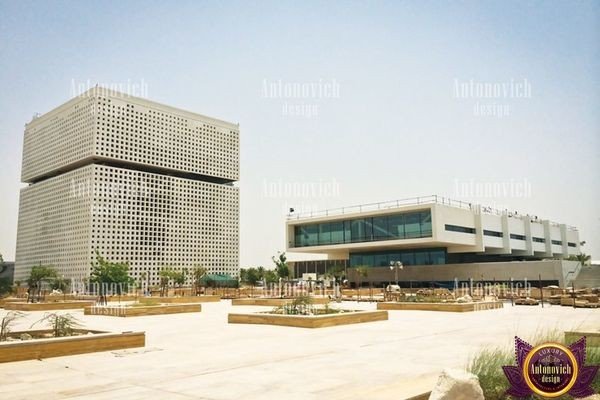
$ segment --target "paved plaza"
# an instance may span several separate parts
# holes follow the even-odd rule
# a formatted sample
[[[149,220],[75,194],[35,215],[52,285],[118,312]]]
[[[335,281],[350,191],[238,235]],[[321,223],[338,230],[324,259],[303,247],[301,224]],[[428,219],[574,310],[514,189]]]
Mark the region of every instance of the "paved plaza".
[[[229,300],[218,303],[204,303],[202,313],[126,318],[86,316],[80,311],[71,312],[88,328],[115,331],[146,331],[147,342],[145,348],[0,364],[0,398],[4,400],[41,398],[46,399],[210,399],[378,399],[402,399],[431,389],[440,371],[446,367],[463,367],[478,349],[488,346],[512,346],[512,338],[517,335],[529,340],[541,331],[581,328],[600,329],[600,310],[554,306],[538,307],[511,307],[509,302],[504,309],[467,313],[451,313],[416,311],[389,311],[389,321],[315,329],[227,324],[227,312],[248,312],[270,309],[263,307],[232,307]],[[13,330],[26,329],[42,316],[43,312],[32,312]],[[375,309],[375,303],[347,303],[339,307],[358,309]],[[0,317],[7,312],[0,309]]]

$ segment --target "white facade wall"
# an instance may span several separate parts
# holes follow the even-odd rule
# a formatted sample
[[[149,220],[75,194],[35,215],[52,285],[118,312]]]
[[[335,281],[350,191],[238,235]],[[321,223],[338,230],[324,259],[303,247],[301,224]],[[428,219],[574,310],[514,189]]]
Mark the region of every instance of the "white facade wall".
[[[90,257],[92,198],[72,196],[72,188],[89,183],[93,176],[93,166],[87,166],[22,189],[20,194],[19,221],[16,252],[15,279],[23,282],[28,278],[31,267],[38,264],[55,266],[59,274],[69,278],[89,273]]]
[[[158,283],[157,274],[161,267],[188,268],[201,265],[214,273],[226,273],[235,277],[239,272],[239,188],[233,184],[239,177],[239,127],[233,124],[145,100],[108,92],[97,88],[34,120],[26,126],[24,147],[22,180],[31,184],[22,190],[21,195],[16,260],[16,279],[26,279],[32,266],[40,263],[55,266],[66,278],[81,278],[88,275],[97,250],[110,261],[130,263],[130,274],[136,278],[148,270],[150,283]]]
[[[50,174],[62,168],[92,156],[94,152],[94,144],[96,133],[95,99],[91,97],[80,97],[73,99],[48,113],[36,118],[26,125],[23,146],[23,156],[21,178],[22,182],[30,182],[41,176]]]
[[[579,253],[579,235],[577,230],[545,220],[539,220],[526,215],[499,214],[487,212],[477,205],[458,207],[433,202],[430,206],[432,214],[432,238],[396,240],[365,242],[328,246],[295,247],[293,243],[294,226],[298,225],[364,217],[413,211],[415,206],[389,208],[383,211],[347,214],[334,217],[298,218],[287,221],[287,231],[288,252],[324,253],[329,254],[331,258],[347,257],[351,251],[364,251],[370,249],[385,250],[421,247],[445,247],[449,253],[469,253],[511,255],[527,257],[564,257]],[[445,225],[453,225],[461,227],[475,229],[475,234],[447,230]],[[487,235],[483,231],[501,232],[502,237]],[[511,235],[525,236],[525,240],[511,238]],[[560,241],[563,245],[552,245],[552,240]],[[545,240],[543,243],[534,241],[534,237]],[[567,241],[577,245],[568,247]],[[424,209],[422,204],[419,208]]]

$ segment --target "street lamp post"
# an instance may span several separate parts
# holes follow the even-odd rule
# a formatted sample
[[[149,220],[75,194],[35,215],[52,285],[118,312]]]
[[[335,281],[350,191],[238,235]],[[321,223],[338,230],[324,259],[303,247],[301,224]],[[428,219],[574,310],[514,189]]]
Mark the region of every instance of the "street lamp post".
[[[398,284],[398,272],[399,268],[401,270],[403,269],[403,265],[402,262],[398,261],[390,261],[390,270],[394,270],[395,274],[395,282],[397,286]]]

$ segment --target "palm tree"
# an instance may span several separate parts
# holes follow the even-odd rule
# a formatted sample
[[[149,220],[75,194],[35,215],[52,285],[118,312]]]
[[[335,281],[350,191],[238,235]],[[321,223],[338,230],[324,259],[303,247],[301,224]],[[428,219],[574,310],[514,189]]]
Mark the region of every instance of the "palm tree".
[[[586,265],[587,265],[591,258],[591,256],[584,253],[579,253],[581,254],[573,255],[570,256],[566,259],[572,261],[576,261],[580,263],[582,267]]]

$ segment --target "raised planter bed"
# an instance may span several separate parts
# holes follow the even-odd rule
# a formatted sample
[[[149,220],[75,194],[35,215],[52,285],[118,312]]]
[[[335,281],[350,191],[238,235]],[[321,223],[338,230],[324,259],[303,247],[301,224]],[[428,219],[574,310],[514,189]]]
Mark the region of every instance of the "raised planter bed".
[[[84,315],[97,315],[123,317],[131,317],[169,314],[182,313],[201,312],[202,307],[201,304],[195,303],[190,303],[188,304],[168,304],[139,306],[93,306],[84,308]]]
[[[516,305],[520,305],[535,306],[539,305],[539,301],[535,299],[529,298],[518,298],[514,300],[514,304]]]
[[[45,302],[38,303],[16,302],[5,303],[4,307],[6,310],[27,311],[41,311],[56,310],[79,309],[94,305],[96,303],[93,301],[88,301],[84,300],[82,301],[67,301]]]
[[[237,324],[259,324],[285,326],[307,328],[320,328],[351,324],[370,322],[388,320],[388,315],[387,311],[350,311],[336,314],[330,314],[310,316],[300,315],[284,315],[268,313],[260,313],[244,314],[230,313],[228,316],[228,323]]]
[[[22,302],[26,301],[26,300],[22,298],[18,298],[8,297],[6,298],[0,299],[0,307],[4,307],[5,304],[17,302]]]
[[[194,296],[172,297],[148,297],[145,299],[156,301],[162,303],[196,303],[215,302],[219,302],[221,299],[221,297],[216,295],[203,295],[201,296]]]
[[[591,302],[585,299],[579,298],[574,299],[571,297],[562,297],[560,303],[563,306],[568,306],[573,307],[573,303],[575,302],[575,307],[582,308],[598,308],[600,307],[600,303],[597,303]]]
[[[9,341],[0,343],[0,363],[18,361],[30,360],[97,352],[139,347],[145,347],[145,332],[134,332],[112,333],[100,331],[84,330],[75,330],[81,335],[75,336],[52,338],[34,339],[19,341]],[[38,330],[34,331],[12,332],[11,337],[18,337],[23,334],[29,334],[35,337],[36,336],[51,332],[50,330]]]
[[[377,310],[406,310],[429,311],[456,312],[470,312],[497,309],[503,308],[503,302],[497,301],[490,301],[486,302],[453,303],[436,303],[414,302],[382,302],[377,304]]]
[[[292,298],[246,298],[242,299],[232,299],[232,306],[265,306],[276,307],[291,303],[295,300]],[[332,301],[328,298],[319,297],[311,298],[313,304],[327,304]]]
[[[578,340],[585,335],[586,338],[586,345],[589,347],[600,347],[600,331],[593,331],[590,330],[586,331],[565,331],[565,343],[572,343]]]

